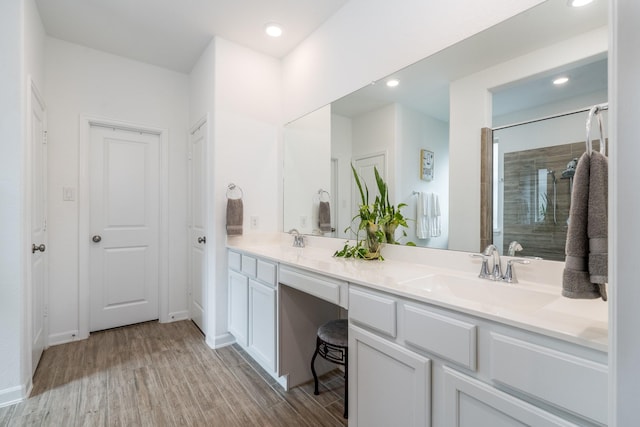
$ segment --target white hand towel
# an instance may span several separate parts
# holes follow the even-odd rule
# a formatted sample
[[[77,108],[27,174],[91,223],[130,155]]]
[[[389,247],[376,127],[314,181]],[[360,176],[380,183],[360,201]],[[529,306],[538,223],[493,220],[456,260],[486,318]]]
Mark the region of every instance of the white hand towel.
[[[423,192],[418,192],[418,199],[416,205],[416,237],[419,239],[425,239],[429,237],[428,223],[427,212],[427,194]]]
[[[435,225],[433,233],[433,237],[437,237],[441,236],[441,212],[439,199],[439,195],[436,193],[434,193],[434,207]]]
[[[429,236],[433,238],[436,234],[437,229],[436,218],[436,197],[435,193],[429,193],[429,221],[430,225],[429,230]]]

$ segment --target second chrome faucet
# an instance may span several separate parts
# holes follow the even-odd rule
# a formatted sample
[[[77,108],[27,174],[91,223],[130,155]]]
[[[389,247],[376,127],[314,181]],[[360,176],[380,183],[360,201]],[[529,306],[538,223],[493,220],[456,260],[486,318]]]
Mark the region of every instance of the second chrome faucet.
[[[507,263],[506,271],[503,276],[501,264],[501,258],[498,249],[494,244],[489,244],[481,254],[471,254],[471,256],[482,258],[482,263],[481,270],[478,277],[485,279],[496,281],[503,281],[509,283],[518,283],[513,265],[514,263],[529,264],[531,261],[520,259],[510,259]],[[489,258],[492,262],[491,267],[489,267]]]

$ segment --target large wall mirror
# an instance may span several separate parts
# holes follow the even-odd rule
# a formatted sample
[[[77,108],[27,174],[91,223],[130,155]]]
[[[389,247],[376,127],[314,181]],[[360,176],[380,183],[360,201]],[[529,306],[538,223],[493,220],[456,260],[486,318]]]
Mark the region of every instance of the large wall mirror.
[[[350,226],[357,202],[350,166],[355,165],[370,188],[376,187],[370,173],[375,165],[388,182],[393,203],[407,203],[403,211],[406,217],[416,219],[418,194],[437,202],[439,209],[429,211],[431,216],[437,216],[438,230],[425,238],[417,238],[415,221],[410,221],[406,236],[399,243],[411,241],[420,246],[457,250],[476,251],[480,249],[480,128],[504,128],[495,132],[495,186],[494,241],[504,248],[513,240],[527,242],[509,222],[513,203],[506,198],[513,193],[506,188],[507,173],[516,176],[519,168],[535,168],[535,178],[529,181],[539,189],[527,220],[539,224],[554,213],[543,201],[555,200],[555,225],[567,224],[566,202],[569,180],[561,176],[567,165],[578,153],[576,144],[584,141],[584,117],[577,114],[553,123],[557,128],[542,130],[535,127],[505,127],[511,124],[576,110],[607,101],[607,1],[599,0],[584,8],[568,8],[566,0],[548,0],[542,4],[357,91],[287,125],[284,137],[284,232],[294,228],[302,233],[341,238],[354,237],[344,230]],[[331,208],[331,228],[321,231],[319,225],[319,204],[328,201]],[[512,159],[528,152],[537,156],[533,166]],[[562,259],[548,253],[536,253],[532,245],[523,255]],[[563,74],[571,79],[564,85],[552,85],[551,80]],[[545,147],[570,145],[567,153]],[[426,161],[431,169],[425,174],[423,168]],[[387,85],[390,79],[399,83],[392,87]]]

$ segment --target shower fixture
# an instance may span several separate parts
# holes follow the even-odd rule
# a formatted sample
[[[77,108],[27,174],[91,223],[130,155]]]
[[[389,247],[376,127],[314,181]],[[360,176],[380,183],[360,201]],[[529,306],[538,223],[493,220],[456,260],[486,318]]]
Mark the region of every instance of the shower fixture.
[[[554,170],[548,169],[547,170],[547,174],[552,176],[553,182],[553,216],[554,224],[557,224],[556,208],[557,202],[557,181]]]
[[[578,160],[577,158],[573,158],[567,165],[566,169],[562,172],[561,177],[563,179],[568,179],[573,178],[577,164]]]

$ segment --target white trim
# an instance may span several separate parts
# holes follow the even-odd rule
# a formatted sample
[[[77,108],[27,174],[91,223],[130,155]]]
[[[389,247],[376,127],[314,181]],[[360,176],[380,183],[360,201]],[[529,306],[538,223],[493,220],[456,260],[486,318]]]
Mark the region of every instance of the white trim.
[[[27,383],[12,387],[0,390],[0,408],[9,406],[25,401],[28,397],[33,387],[31,378],[27,378]]]
[[[90,317],[89,272],[89,257],[90,243],[88,237],[91,233],[90,226],[90,191],[89,154],[90,130],[91,126],[101,126],[158,135],[160,140],[160,177],[159,184],[160,188],[159,219],[159,270],[158,274],[159,282],[159,322],[170,322],[169,306],[169,206],[168,129],[155,127],[108,118],[81,114],[79,126],[79,175],[78,198],[78,259],[79,263],[78,278],[79,285],[78,296],[78,323],[79,327],[78,338],[85,339],[89,337]]]
[[[71,342],[79,340],[79,330],[71,330],[51,335],[48,336],[48,342],[50,346],[54,346]]]
[[[190,314],[189,310],[181,310],[183,311],[171,312],[168,315],[169,320],[166,322],[173,322],[185,320],[189,320],[190,318]],[[161,321],[161,323],[165,323],[163,322]]]
[[[213,349],[218,349],[235,343],[236,341],[235,337],[229,333],[224,333],[226,334],[219,335],[211,338],[207,337],[205,341],[208,346]]]

